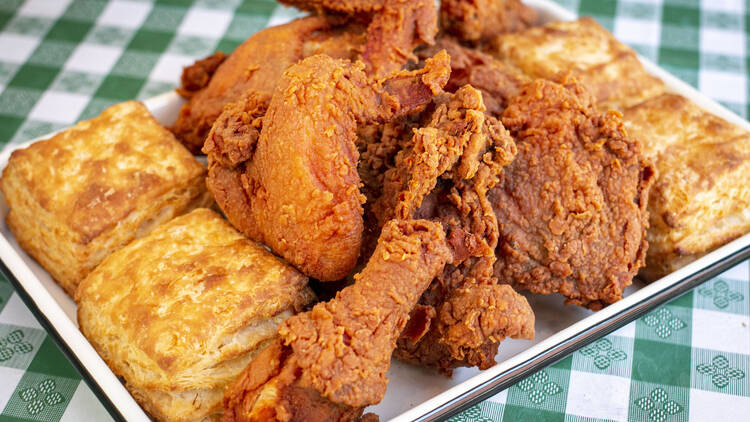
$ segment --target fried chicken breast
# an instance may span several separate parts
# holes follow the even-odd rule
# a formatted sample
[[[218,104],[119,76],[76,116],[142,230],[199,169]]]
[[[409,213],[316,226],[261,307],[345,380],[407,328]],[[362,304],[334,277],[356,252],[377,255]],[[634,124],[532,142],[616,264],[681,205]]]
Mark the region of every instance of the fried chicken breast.
[[[626,135],[618,112],[599,113],[594,109],[592,96],[571,79],[564,85],[544,80],[537,80],[524,86],[521,94],[512,99],[502,116],[502,122],[512,135],[519,150],[515,160],[505,168],[497,184],[489,194],[500,228],[495,272],[499,280],[517,288],[545,294],[557,292],[567,297],[567,302],[596,309],[618,300],[643,264],[647,247],[646,232],[648,225],[647,201],[655,170],[642,155],[640,143]]]

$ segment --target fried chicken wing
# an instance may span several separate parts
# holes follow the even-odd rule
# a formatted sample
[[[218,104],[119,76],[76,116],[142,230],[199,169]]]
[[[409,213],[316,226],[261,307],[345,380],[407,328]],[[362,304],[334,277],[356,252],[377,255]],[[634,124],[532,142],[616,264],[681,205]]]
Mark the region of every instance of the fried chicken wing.
[[[365,406],[376,404],[383,398],[388,381],[386,375],[397,338],[408,320],[410,311],[431,281],[453,257],[440,224],[422,220],[401,221],[393,220],[385,225],[374,253],[364,270],[355,277],[355,284],[345,288],[331,301],[317,304],[311,311],[287,320],[278,330],[284,343],[272,345],[250,364],[243,375],[227,391],[225,398],[225,421],[308,420],[356,420]],[[297,406],[300,401],[308,407]]]
[[[381,139],[370,139],[363,154],[369,160],[360,163],[360,173],[365,163],[368,172],[376,173],[376,165],[383,173],[380,184],[370,190],[381,193],[368,207],[369,224],[382,224],[392,218],[422,218],[440,222],[445,229],[454,252],[454,260],[431,284],[414,309],[407,328],[399,341],[395,356],[404,361],[435,367],[446,373],[459,366],[478,366],[485,368],[493,365],[498,343],[505,337],[533,338],[533,314],[525,299],[507,287],[497,288],[493,270],[494,254],[498,233],[497,222],[487,195],[488,189],[497,182],[499,172],[514,158],[515,146],[509,134],[496,119],[487,114],[483,101],[483,93],[469,86],[463,86],[454,93],[437,96],[420,117],[389,124],[383,131]],[[451,316],[450,303],[467,300],[473,294],[478,304],[494,300],[504,302],[500,308],[508,312],[503,319],[480,308],[474,316],[483,320],[487,318],[485,330],[454,331],[454,325],[469,323],[466,319]],[[366,245],[362,255],[367,256]]]
[[[568,297],[567,302],[596,309],[620,299],[624,290],[643,264],[647,247],[646,230],[648,226],[647,199],[654,171],[642,154],[640,144],[627,136],[617,112],[603,114],[595,111],[592,97],[575,81],[566,81],[566,86],[543,80],[537,80],[526,85],[521,94],[514,98],[502,116],[502,122],[513,136],[518,147],[518,156],[504,170],[490,197],[500,228],[495,268],[498,279],[517,288],[545,294],[558,292]]]
[[[441,302],[438,309],[432,306],[419,305],[412,314],[411,318],[398,343],[399,348],[394,355],[401,360],[414,364],[438,368],[442,373],[450,374],[451,369],[460,366],[476,366],[484,370],[494,365],[499,343],[506,338],[530,339],[534,337],[534,315],[526,299],[513,290],[509,285],[484,284],[482,285],[470,285],[454,290]]]
[[[298,367],[293,363],[290,349],[283,346],[281,339],[276,339],[257,355],[232,384],[225,390],[223,402],[224,412],[222,422],[263,422],[274,421],[297,422],[356,422],[378,421],[377,415],[369,414],[362,417],[363,409],[335,403],[325,398],[314,389],[298,380]]]
[[[365,75],[362,66],[320,55],[310,57],[287,69],[270,101],[251,93],[241,103],[228,106],[210,133],[204,151],[208,154],[209,172],[207,184],[232,224],[249,237],[267,245],[311,277],[325,281],[341,279],[351,271],[357,261],[363,230],[360,182],[357,167],[358,154],[354,142],[358,125],[376,121],[383,122],[425,105],[441,90],[449,75],[448,57],[443,51],[418,71],[395,73],[382,80],[374,80]]]
[[[535,10],[525,5],[519,0],[441,0],[440,17],[440,25],[441,29],[462,41],[473,43],[486,42],[501,34],[515,32],[528,28],[537,22],[538,16]]]
[[[498,286],[493,273],[494,253],[498,233],[497,222],[486,192],[497,182],[501,169],[514,158],[515,146],[509,134],[496,119],[486,114],[482,92],[466,85],[452,94],[435,98],[429,121],[415,131],[411,141],[397,156],[395,166],[386,172],[382,195],[371,208],[381,223],[391,218],[422,218],[440,222],[445,229],[454,254],[454,262],[438,275],[413,312],[407,329],[399,340],[395,356],[404,361],[435,367],[446,373],[459,366],[477,366],[484,368],[493,365],[498,343],[508,336],[519,338],[533,338],[533,314],[526,300],[511,288]],[[479,305],[464,315],[454,307],[462,303]]]

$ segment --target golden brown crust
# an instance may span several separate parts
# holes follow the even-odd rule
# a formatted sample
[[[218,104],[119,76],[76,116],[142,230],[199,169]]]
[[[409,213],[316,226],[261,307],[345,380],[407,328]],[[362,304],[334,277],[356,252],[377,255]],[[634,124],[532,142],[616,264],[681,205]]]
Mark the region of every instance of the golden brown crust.
[[[190,99],[181,109],[178,119],[171,129],[175,134],[193,153],[198,154],[212,125],[227,104],[238,101],[246,92],[254,92],[260,95],[271,95],[283,73],[288,67],[307,57],[318,54],[325,54],[334,58],[351,60],[362,59],[369,75],[380,77],[399,69],[413,56],[412,52],[417,45],[432,44],[437,28],[436,8],[432,0],[407,1],[399,0],[383,5],[376,1],[359,3],[322,1],[324,2],[286,2],[309,9],[326,9],[337,13],[331,20],[321,16],[313,16],[295,20],[287,24],[264,29],[250,37],[213,71],[218,59],[205,59],[186,69],[180,91]],[[363,13],[369,16],[367,29],[355,18]],[[348,16],[342,21],[342,13],[351,13],[358,16]],[[204,76],[211,77],[206,83]]]
[[[170,132],[158,124],[142,103],[131,101],[112,106],[92,120],[81,122],[47,140],[37,142],[26,148],[14,151],[4,172],[0,186],[11,209],[6,220],[20,243],[72,296],[77,285],[105,256],[136,238],[146,234],[157,225],[198,206],[208,206],[211,202],[204,185],[205,169],[175,139]]]
[[[750,186],[747,182],[750,178],[750,133],[724,120],[705,111],[685,98],[675,94],[665,94],[625,110],[623,119],[629,135],[640,140],[646,153],[656,164],[658,178],[651,191],[649,200],[650,226],[648,233],[649,248],[645,267],[640,274],[647,280],[652,281],[672,272],[717,247],[750,231]]]
[[[440,28],[463,42],[480,43],[490,41],[500,34],[515,32],[525,29],[537,23],[538,15],[535,10],[525,5],[519,0],[442,0],[440,10]]]
[[[433,281],[411,313],[409,324],[399,340],[395,356],[404,361],[435,367],[446,374],[457,366],[478,366],[483,369],[493,365],[499,342],[507,335],[527,338],[533,335],[533,314],[525,300],[508,286],[498,288],[493,273],[494,254],[498,233],[497,221],[487,196],[488,190],[497,182],[503,167],[512,161],[517,149],[510,135],[497,120],[486,114],[482,93],[470,86],[463,86],[452,95],[445,94],[434,98],[426,123],[415,131],[411,140],[396,157],[394,167],[385,172],[382,196],[373,204],[373,213],[382,222],[393,216],[400,218],[424,218],[441,223],[447,234],[447,240],[453,249],[454,259]],[[472,313],[459,316],[451,304],[472,302],[491,305],[487,307],[473,307]],[[471,319],[495,321],[485,325],[483,333],[469,327],[475,322]],[[524,330],[518,330],[513,326],[523,326]]]
[[[252,35],[219,65],[204,88],[195,92],[185,85],[182,89],[191,92],[191,98],[182,107],[174,125],[170,128],[181,142],[194,153],[198,154],[212,125],[227,104],[237,101],[247,91],[268,95],[272,93],[280,77],[287,68],[316,50],[315,45],[332,37],[335,33],[327,31],[329,24],[323,17],[306,17],[283,25],[267,28]],[[278,47],[283,42],[283,48]]]
[[[422,220],[412,221],[391,220],[384,228],[375,251],[363,271],[355,276],[355,284],[340,291],[332,301],[318,304],[311,311],[289,319],[280,327],[279,332],[287,345],[291,346],[302,372],[301,379],[311,385],[324,396],[335,402],[355,407],[377,404],[384,396],[387,384],[386,374],[397,339],[409,317],[409,312],[430,282],[453,257],[445,241],[445,235],[439,224]]]
[[[504,171],[497,186],[492,190],[491,197],[500,228],[500,238],[497,248],[496,274],[500,281],[537,293],[559,292],[568,297],[568,302],[596,309],[620,299],[624,290],[642,265],[647,245],[645,237],[648,224],[647,201],[654,171],[642,155],[639,141],[628,136],[616,111],[602,114],[595,111],[585,91],[573,82],[565,86],[539,79],[525,86],[522,94],[512,100],[502,117],[503,125],[512,133],[518,147],[518,156]]]
[[[227,387],[224,397],[224,409],[223,422],[268,422],[272,421],[295,422],[377,422],[378,418],[373,414],[362,415],[363,409],[335,403],[323,397],[316,390],[297,379],[299,369],[289,348],[284,348],[280,340],[276,340],[256,356],[242,373]]]
[[[499,59],[515,66],[531,77],[561,81],[565,74],[570,74],[589,90],[597,100],[597,107],[604,111],[611,109],[620,110],[660,94],[664,91],[663,82],[646,72],[633,50],[616,40],[613,35],[588,16],[571,22],[555,22],[516,33],[502,35],[497,38],[495,44],[489,51]]]
[[[349,20],[366,22],[366,41],[361,48],[361,59],[365,64],[367,73],[373,76],[382,77],[393,71],[400,70],[407,61],[414,58],[413,51],[417,46],[433,43],[437,28],[437,13],[435,2],[431,0],[281,0],[282,3],[318,13],[328,17],[330,21],[340,21],[344,15]]]
[[[81,284],[77,292],[79,327],[116,374],[124,379],[128,388],[157,420],[194,421],[218,412],[223,389],[275,335],[278,324],[312,300],[306,277],[236,231],[217,214],[207,209],[198,209],[161,226],[145,237],[110,255]]]
[[[440,224],[422,220],[398,221],[393,219],[384,227],[374,253],[364,270],[355,277],[355,283],[343,289],[330,301],[318,304],[310,311],[288,319],[278,330],[284,342],[273,345],[254,360],[239,379],[227,391],[224,402],[227,409],[225,421],[292,420],[352,420],[358,418],[365,406],[375,404],[382,400],[387,384],[386,374],[397,338],[409,317],[409,312],[429,283],[453,257]]]
[[[228,107],[211,132],[206,148],[210,168],[208,185],[234,226],[253,239],[266,244],[310,276],[325,281],[341,279],[351,271],[357,261],[363,228],[359,173],[357,169],[358,154],[354,142],[358,125],[368,122],[385,121],[408,112],[427,103],[444,86],[449,74],[448,57],[443,53],[427,63],[423,70],[395,73],[382,80],[374,81],[366,76],[361,66],[322,55],[312,56],[289,68],[284,74],[261,122],[259,118],[266,105],[254,95],[247,96],[242,104]]]
[[[194,94],[207,86],[211,78],[218,68],[226,59],[226,55],[222,51],[217,51],[212,55],[197,61],[193,64],[184,68],[181,77],[181,85],[176,92],[185,98],[190,98]]]
[[[506,63],[498,61],[488,54],[478,50],[462,46],[454,39],[448,36],[440,36],[435,45],[419,50],[417,54],[421,58],[429,57],[436,52],[444,49],[451,56],[451,76],[444,90],[450,92],[455,92],[464,85],[470,85],[482,92],[487,113],[498,118],[507,105],[509,100],[520,92],[521,86],[531,79],[518,69]]]

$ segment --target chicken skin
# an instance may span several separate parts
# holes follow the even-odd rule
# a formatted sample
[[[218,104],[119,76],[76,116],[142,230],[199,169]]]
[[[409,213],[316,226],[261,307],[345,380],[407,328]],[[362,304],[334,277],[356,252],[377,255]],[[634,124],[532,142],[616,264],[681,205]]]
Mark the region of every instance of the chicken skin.
[[[412,51],[418,46],[433,43],[437,28],[437,13],[434,0],[280,0],[281,3],[316,12],[339,20],[343,16],[367,23],[366,36],[367,40],[362,49],[361,59],[366,65],[367,73],[376,76],[382,76],[395,70],[399,70],[408,60],[414,58]]]
[[[522,30],[534,25],[538,19],[537,11],[525,5],[519,0],[441,0],[440,17],[440,26],[442,30],[462,41],[472,44],[479,44],[491,41],[500,34],[515,32]]]
[[[355,283],[339,292],[334,299],[317,305],[310,311],[288,319],[278,328],[282,340],[257,356],[236,382],[228,388],[225,397],[225,422],[281,420],[290,421],[356,420],[364,407],[380,402],[384,396],[388,380],[386,375],[397,339],[409,317],[409,313],[427,286],[453,257],[440,224],[423,220],[391,220],[384,227],[374,253],[365,268],[355,278]],[[300,401],[314,406],[297,406]]]
[[[415,131],[411,142],[397,155],[395,167],[386,171],[382,195],[371,208],[381,223],[391,218],[422,218],[441,223],[446,231],[449,243],[455,252],[454,260],[431,284],[413,311],[407,328],[399,341],[395,356],[404,361],[435,367],[447,374],[457,366],[478,366],[483,369],[493,365],[499,342],[507,337],[532,338],[534,334],[534,315],[526,300],[507,285],[499,286],[493,273],[494,251],[498,237],[498,227],[491,204],[487,197],[488,190],[496,183],[503,167],[512,161],[515,154],[515,144],[501,124],[486,113],[481,92],[465,85],[453,94],[436,97],[428,122]]]
[[[357,171],[358,153],[354,142],[358,125],[376,122],[382,123],[410,112],[430,102],[446,82],[450,72],[448,56],[443,52],[428,60],[422,70],[392,73],[387,78],[376,80],[366,76],[362,64],[338,60],[322,55],[312,56],[286,70],[271,98],[250,93],[245,95],[244,102],[228,106],[211,131],[204,150],[208,155],[209,172],[207,183],[218,204],[235,227],[250,238],[265,244],[309,276],[324,281],[338,280],[346,276],[356,264],[362,240],[362,196],[359,190],[360,180]]]
[[[500,229],[495,270],[498,279],[516,288],[544,294],[558,292],[567,297],[567,303],[585,306],[595,310],[618,300],[643,264],[647,245],[645,234],[648,226],[647,201],[654,171],[642,154],[640,144],[627,136],[618,112],[600,113],[595,110],[592,97],[573,80],[564,80],[565,86],[542,79],[526,84],[521,93],[512,100],[502,116],[503,125],[512,133],[518,148],[516,159],[504,169],[499,181],[489,194]]]
[[[433,46],[419,49],[416,53],[421,60],[430,57],[440,50],[445,50],[451,58],[451,76],[445,88],[447,92],[454,92],[459,88],[465,85],[470,85],[482,92],[487,113],[498,119],[511,99],[520,93],[522,85],[532,80],[518,69],[508,64],[499,61],[481,51],[463,46],[455,39],[449,36],[441,35]]]
[[[283,25],[267,28],[252,35],[226,58],[220,52],[183,70],[182,87],[177,91],[188,100],[182,107],[175,123],[171,128],[176,137],[196,155],[200,152],[211,126],[227,104],[237,101],[248,92],[254,92],[261,96],[272,94],[284,71],[292,65],[307,57],[318,54],[325,54],[337,59],[362,60],[366,65],[368,75],[383,76],[392,71],[400,69],[412,55],[412,50],[417,46],[432,42],[437,29],[436,9],[433,1],[422,0],[415,2],[403,2],[384,9],[355,9],[351,15],[313,16],[298,19]],[[314,2],[293,2],[297,6],[310,8]],[[333,12],[346,10],[334,5]],[[328,11],[323,4],[319,10]],[[366,19],[357,19],[361,15]]]
[[[206,66],[200,61],[183,71],[183,83],[180,93],[190,98],[182,107],[175,123],[171,128],[176,137],[193,153],[198,154],[211,127],[226,105],[238,100],[248,91],[271,96],[281,76],[286,69],[308,55],[324,52],[337,58],[354,58],[357,52],[339,48],[321,48],[333,44],[349,43],[356,44],[356,40],[349,34],[332,31],[326,19],[319,17],[306,17],[286,24],[265,29],[254,34],[243,43],[211,72],[206,71]],[[187,76],[193,74],[206,76]]]

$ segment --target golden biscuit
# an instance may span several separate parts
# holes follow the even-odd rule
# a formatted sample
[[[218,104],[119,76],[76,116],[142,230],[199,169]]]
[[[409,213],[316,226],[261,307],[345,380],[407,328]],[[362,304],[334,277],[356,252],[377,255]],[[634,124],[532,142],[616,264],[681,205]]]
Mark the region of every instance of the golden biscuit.
[[[77,293],[79,326],[81,330],[116,374],[124,379],[126,386],[140,404],[158,421],[193,421],[218,420],[221,414],[221,400],[225,386],[240,373],[254,356],[275,338],[278,324],[315,298],[307,285],[307,278],[259,245],[245,238],[217,214],[207,209],[197,209],[157,228],[149,235],[135,241],[106,258],[80,285]]]
[[[205,169],[174,137],[153,118],[142,103],[131,101],[110,107],[96,118],[82,122],[50,138],[13,152],[0,180],[0,187],[10,207],[6,221],[22,248],[35,258],[71,296],[82,279],[109,254],[150,231],[159,224],[199,206],[206,206],[212,202],[205,187]]]
[[[645,154],[654,161],[657,171],[657,180],[651,190],[649,199],[650,225],[647,236],[649,244],[645,267],[640,274],[646,280],[655,280],[683,266],[715,248],[750,231],[750,133],[702,109],[680,95],[664,94],[624,111],[624,120],[628,133],[641,141]]]
[[[613,35],[591,18],[585,17],[575,21],[550,23],[543,26],[530,28],[523,31],[499,36],[490,51],[501,60],[514,65],[530,76],[558,81],[568,72],[589,90],[597,100],[599,108],[605,110],[612,108],[619,110],[660,94],[664,91],[663,83],[657,78],[647,73],[633,50],[615,39]]]

